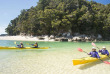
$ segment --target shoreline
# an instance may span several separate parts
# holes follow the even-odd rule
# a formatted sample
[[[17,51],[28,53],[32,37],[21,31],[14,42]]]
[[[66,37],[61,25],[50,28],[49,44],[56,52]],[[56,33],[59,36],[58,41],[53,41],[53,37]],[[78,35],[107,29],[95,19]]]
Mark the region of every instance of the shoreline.
[[[38,39],[38,37],[34,37],[24,36],[0,36],[0,40],[10,40],[23,41],[50,41],[48,42],[55,41],[53,39],[49,40],[50,39],[46,38],[43,40]]]
[[[60,42],[64,41],[69,42],[89,42],[93,41],[91,42],[102,41],[107,41],[105,40],[100,39],[102,40],[100,40],[87,38],[86,39],[84,38],[77,37],[77,36],[72,38],[62,37],[57,37],[57,38],[45,36],[34,36],[36,37],[30,36],[24,36],[18,35],[16,36],[0,36],[0,40],[10,40],[23,41],[42,41],[46,42],[44,41],[51,42]],[[108,39],[108,41],[109,41],[109,40]]]

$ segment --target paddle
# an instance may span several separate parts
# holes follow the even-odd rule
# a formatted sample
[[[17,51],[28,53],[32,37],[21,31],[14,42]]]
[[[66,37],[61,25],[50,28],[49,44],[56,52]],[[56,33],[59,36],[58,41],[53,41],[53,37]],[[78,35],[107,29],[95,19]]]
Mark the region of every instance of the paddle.
[[[93,43],[91,43],[95,48],[96,46],[99,50],[100,48],[95,45],[95,43],[91,42]],[[108,57],[110,58],[109,55]]]
[[[101,60],[102,59],[97,59],[105,63],[106,64],[110,64],[110,62]],[[81,48],[78,48],[78,51],[87,53],[88,54],[85,50],[84,52]]]
[[[15,42],[13,43],[17,45],[17,43]]]
[[[95,47],[97,47],[99,49],[101,48],[99,48],[95,45],[96,44],[92,42],[91,44]]]
[[[31,44],[27,43],[25,44],[29,45]]]
[[[84,52],[81,48],[78,48],[78,51],[83,52],[88,54],[85,50]]]

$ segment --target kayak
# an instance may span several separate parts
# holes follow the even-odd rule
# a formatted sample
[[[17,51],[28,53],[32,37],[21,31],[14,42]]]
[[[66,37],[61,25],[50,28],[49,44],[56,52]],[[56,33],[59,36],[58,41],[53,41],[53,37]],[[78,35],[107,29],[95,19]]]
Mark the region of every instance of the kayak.
[[[28,47],[21,48],[15,47],[4,47],[0,46],[0,49],[48,49],[50,47],[40,47],[36,48]]]
[[[73,65],[77,65],[89,63],[97,61],[98,61],[100,60],[96,58],[90,57],[83,57],[85,58],[75,59],[71,60],[73,61]],[[101,58],[100,59],[105,59],[109,57],[105,55],[104,55],[100,55]]]

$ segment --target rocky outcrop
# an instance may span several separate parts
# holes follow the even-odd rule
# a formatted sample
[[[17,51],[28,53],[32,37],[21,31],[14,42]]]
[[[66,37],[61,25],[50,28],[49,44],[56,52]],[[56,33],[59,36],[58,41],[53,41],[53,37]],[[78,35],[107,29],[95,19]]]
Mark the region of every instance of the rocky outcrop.
[[[58,36],[50,35],[50,37],[47,36],[49,35],[39,36],[38,37],[39,40],[50,41],[48,40],[55,41],[85,41],[83,42],[90,41],[97,41],[102,40],[102,36],[99,34],[96,36],[92,35],[88,35],[76,33],[74,36],[70,35],[70,33],[66,33],[68,34],[64,33],[63,36]]]

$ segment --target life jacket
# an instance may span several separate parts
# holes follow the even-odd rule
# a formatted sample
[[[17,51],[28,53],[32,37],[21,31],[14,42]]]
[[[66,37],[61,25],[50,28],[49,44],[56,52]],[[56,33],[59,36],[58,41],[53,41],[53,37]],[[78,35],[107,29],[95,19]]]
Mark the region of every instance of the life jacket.
[[[35,42],[34,47],[38,47],[38,44],[36,43]]]
[[[22,48],[25,46],[22,44],[19,46]]]
[[[109,55],[109,52],[107,50],[103,50],[102,48],[101,53],[101,54],[105,55],[105,54]]]
[[[91,53],[91,57],[99,58],[101,57],[97,54],[99,53],[95,51],[93,52],[93,51],[89,53]]]

